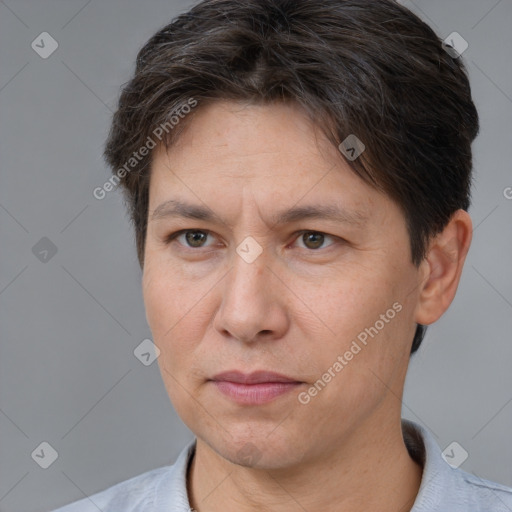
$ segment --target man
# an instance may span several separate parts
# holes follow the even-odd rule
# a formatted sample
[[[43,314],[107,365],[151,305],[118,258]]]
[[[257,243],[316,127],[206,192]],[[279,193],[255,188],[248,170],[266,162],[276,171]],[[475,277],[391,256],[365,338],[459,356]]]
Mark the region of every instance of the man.
[[[104,154],[125,194],[135,230],[147,319],[158,349],[161,375],[174,408],[196,437],[172,466],[156,469],[68,506],[60,511],[195,511],[202,512],[297,511],[349,512],[512,511],[512,489],[448,466],[430,432],[401,417],[401,399],[410,356],[419,348],[427,326],[442,316],[454,298],[471,240],[472,224],[468,213],[472,165],[471,144],[478,132],[478,117],[463,64],[424,23],[405,8],[389,0],[205,0],[154,35],[139,53],[135,75],[123,90]]]

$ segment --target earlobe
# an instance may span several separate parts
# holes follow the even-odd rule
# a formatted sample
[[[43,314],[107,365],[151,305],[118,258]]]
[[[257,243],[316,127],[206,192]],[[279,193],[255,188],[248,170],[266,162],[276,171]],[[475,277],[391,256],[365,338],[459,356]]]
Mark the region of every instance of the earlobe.
[[[457,210],[452,216],[450,220],[441,233],[435,236],[430,243],[427,254],[420,267],[419,278],[419,293],[415,321],[420,324],[429,325],[439,319],[448,308],[454,298],[461,276],[465,259],[471,243],[472,235],[472,223],[469,214],[463,210]]]

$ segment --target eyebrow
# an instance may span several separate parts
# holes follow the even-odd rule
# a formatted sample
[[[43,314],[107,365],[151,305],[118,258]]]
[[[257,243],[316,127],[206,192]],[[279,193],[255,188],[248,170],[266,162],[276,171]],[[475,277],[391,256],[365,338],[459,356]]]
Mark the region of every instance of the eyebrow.
[[[363,212],[355,210],[348,210],[337,205],[331,204],[314,205],[296,206],[284,211],[280,211],[270,219],[271,223],[276,225],[285,224],[307,219],[319,219],[330,220],[342,223],[358,225],[362,225],[368,220],[368,216]],[[157,220],[167,218],[178,217],[206,221],[224,223],[222,219],[208,208],[203,206],[190,204],[177,200],[168,200],[157,206],[151,215],[151,220]]]

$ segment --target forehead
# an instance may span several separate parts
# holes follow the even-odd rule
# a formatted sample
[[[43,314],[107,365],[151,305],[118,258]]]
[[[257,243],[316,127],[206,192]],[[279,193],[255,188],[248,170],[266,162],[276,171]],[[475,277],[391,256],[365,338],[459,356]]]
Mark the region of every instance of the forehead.
[[[159,217],[178,211],[190,218],[206,218],[208,209],[226,212],[232,207],[233,214],[240,213],[245,204],[254,203],[274,221],[292,220],[307,216],[314,217],[321,208],[324,214],[356,222],[368,218],[376,208],[376,203],[390,201],[355,174],[336,148],[303,112],[300,108],[292,104],[280,104],[261,106],[250,106],[227,102],[217,102],[197,109],[174,144],[167,151],[163,145],[156,148],[153,156],[150,187],[150,216]],[[185,202],[188,206],[195,205],[195,213],[191,214],[191,209],[184,206]]]
[[[300,107],[292,103],[279,103],[268,105],[249,105],[236,102],[219,101],[203,106],[199,105],[183,122],[179,135],[168,151],[162,143],[154,149],[152,157],[152,171],[156,174],[160,171],[172,170],[175,175],[184,175],[193,178],[197,175],[204,179],[218,179],[226,175],[233,180],[247,180],[259,178],[273,178],[277,180],[281,177],[304,178],[303,174],[322,174],[336,166],[343,167],[353,175],[338,151],[325,137],[317,125],[310,120]]]
[[[168,152],[175,159],[185,159],[192,164],[196,161],[209,160],[220,158],[224,160],[245,158],[249,163],[254,158],[262,162],[266,155],[277,155],[284,159],[280,167],[286,169],[286,161],[293,162],[301,161],[305,156],[308,160],[328,160],[333,163],[342,161],[339,152],[324,136],[319,126],[308,117],[300,106],[294,103],[276,103],[265,105],[252,105],[239,102],[218,101],[201,106],[201,104],[182,121],[183,125],[178,127],[179,135]],[[154,161],[165,158],[166,148],[161,145],[154,150]]]

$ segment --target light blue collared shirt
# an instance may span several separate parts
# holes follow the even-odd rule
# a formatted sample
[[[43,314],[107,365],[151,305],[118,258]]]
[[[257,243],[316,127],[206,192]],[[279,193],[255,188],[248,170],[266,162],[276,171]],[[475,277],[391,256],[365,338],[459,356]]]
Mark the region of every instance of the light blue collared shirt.
[[[487,480],[482,479],[459,468],[454,468],[446,462],[436,441],[431,433],[421,426],[411,421],[402,419],[402,427],[405,443],[412,458],[422,464],[423,472],[420,488],[410,512],[512,512],[512,488]],[[191,512],[187,492],[186,477],[188,464],[195,450],[195,439],[183,449],[174,464],[152,470],[115,485],[105,490],[58,509],[53,512],[142,512]],[[447,454],[447,458],[455,456],[451,449]]]

